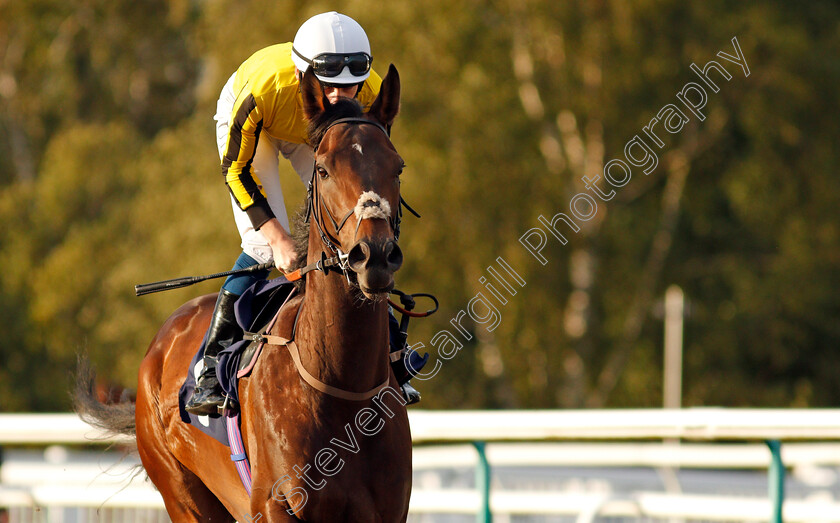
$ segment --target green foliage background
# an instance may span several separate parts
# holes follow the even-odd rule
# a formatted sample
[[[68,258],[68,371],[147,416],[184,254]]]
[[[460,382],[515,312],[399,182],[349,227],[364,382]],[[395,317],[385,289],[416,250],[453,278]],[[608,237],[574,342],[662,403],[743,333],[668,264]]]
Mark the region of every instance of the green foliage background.
[[[412,340],[429,342],[482,287],[478,280],[498,255],[507,259],[528,284],[502,308],[499,328],[468,325],[475,337],[430,380],[420,383],[426,408],[656,406],[661,404],[662,326],[654,311],[667,285],[680,284],[692,304],[685,332],[684,404],[689,405],[770,406],[836,406],[840,401],[840,181],[837,155],[840,72],[840,8],[836,2],[749,2],[479,0],[426,2],[190,0],[0,0],[0,318],[0,411],[47,411],[68,409],[69,378],[77,352],[87,351],[107,382],[134,388],[138,365],[156,330],[174,308],[195,295],[217,291],[219,281],[136,299],[133,284],[228,269],[240,251],[214,145],[212,117],[219,89],[239,63],[260,47],[291,39],[302,20],[332,8],[356,18],[368,30],[379,72],[394,62],[403,80],[402,110],[393,139],[407,163],[402,192],[424,219],[406,219],[402,242],[407,261],[398,276],[401,289],[436,293],[443,308],[433,319],[414,322]],[[732,54],[731,37],[737,37],[752,73],[747,78],[734,63],[722,62],[733,77],[709,98],[703,123],[694,118],[681,133],[665,137],[659,167],[647,177],[636,168],[630,182],[564,245],[551,239],[543,267],[517,240],[543,216],[567,211],[570,198],[584,189],[580,177],[599,173],[608,160],[622,157],[624,146],[694,76],[688,65],[704,65],[721,50]],[[289,167],[282,177],[292,207],[302,201],[303,191]]]

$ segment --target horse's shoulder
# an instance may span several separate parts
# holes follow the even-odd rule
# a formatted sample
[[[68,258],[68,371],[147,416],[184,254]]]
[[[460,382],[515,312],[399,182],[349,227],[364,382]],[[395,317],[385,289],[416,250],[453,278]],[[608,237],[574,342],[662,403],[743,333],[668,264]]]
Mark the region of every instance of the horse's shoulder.
[[[209,294],[194,298],[183,304],[170,315],[160,328],[149,349],[151,352],[157,345],[169,346],[173,339],[195,329],[196,327],[196,322],[200,323],[203,316],[209,317],[212,312],[216,295]],[[203,329],[207,330],[205,324],[199,329],[203,337]]]
[[[208,305],[212,308],[218,295],[217,292],[196,297],[186,302],[177,309],[173,314],[173,316],[179,314],[188,314],[195,313],[197,309],[204,308]]]
[[[184,303],[169,316],[166,323],[179,323],[185,320],[189,320],[198,315],[212,310],[217,294],[208,294],[191,299]]]

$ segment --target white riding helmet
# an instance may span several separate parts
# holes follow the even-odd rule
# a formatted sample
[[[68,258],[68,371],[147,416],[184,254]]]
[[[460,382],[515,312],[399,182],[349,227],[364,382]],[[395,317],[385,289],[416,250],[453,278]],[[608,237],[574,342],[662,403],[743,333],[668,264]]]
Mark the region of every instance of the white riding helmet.
[[[321,82],[332,84],[352,85],[361,83],[369,77],[371,60],[369,40],[363,28],[353,19],[345,15],[333,11],[316,15],[304,22],[295,35],[291,57],[299,71],[304,72],[312,65],[314,65],[316,76]],[[312,64],[315,58],[320,59]]]

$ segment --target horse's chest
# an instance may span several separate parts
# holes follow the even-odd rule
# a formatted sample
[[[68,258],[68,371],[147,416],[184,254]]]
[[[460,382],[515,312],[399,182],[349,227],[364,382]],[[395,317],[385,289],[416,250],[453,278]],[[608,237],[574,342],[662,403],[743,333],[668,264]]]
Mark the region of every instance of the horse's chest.
[[[365,522],[377,521],[390,522],[400,521],[408,509],[410,490],[410,477],[405,480],[393,478],[390,474],[382,474],[377,470],[370,470],[365,474],[342,474],[326,479],[322,489],[309,491],[309,501],[300,514],[301,518],[306,521]]]
[[[293,472],[290,479],[305,492],[307,501],[300,514],[305,521],[397,521],[407,508],[411,485],[411,451],[410,436],[405,426],[398,422],[391,426],[383,426],[377,434],[361,432],[353,423],[328,428],[314,435],[302,438],[284,450],[285,469]]]
[[[279,380],[286,384],[278,395],[270,400],[264,397],[250,410],[273,414],[249,418],[249,452],[254,452],[252,462],[257,470],[255,488],[271,494],[267,508],[291,507],[302,521],[402,521],[407,510],[411,486],[411,439],[407,415],[399,400],[389,396],[357,406],[338,400],[325,400],[321,394],[310,390],[298,380],[280,375]]]

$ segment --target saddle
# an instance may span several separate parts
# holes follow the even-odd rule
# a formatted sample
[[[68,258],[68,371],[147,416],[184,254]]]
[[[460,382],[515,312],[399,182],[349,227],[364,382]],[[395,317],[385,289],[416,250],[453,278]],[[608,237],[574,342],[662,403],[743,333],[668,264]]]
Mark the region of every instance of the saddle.
[[[237,321],[245,336],[239,341],[230,345],[227,349],[221,351],[218,357],[217,376],[226,395],[238,406],[238,379],[248,375],[253,368],[260,353],[262,346],[259,339],[246,336],[255,332],[265,332],[280,311],[296,293],[294,285],[284,278],[281,277],[269,280],[261,280],[245,291],[235,304],[235,314]]]
[[[239,298],[235,305],[235,317],[243,331],[259,330],[270,322],[281,308],[295,293],[295,286],[283,277],[258,281]],[[220,352],[216,372],[223,389],[230,398],[238,404],[238,378],[246,375],[253,367],[259,355],[259,344],[243,339]],[[228,436],[223,417],[219,415],[199,416],[185,412],[184,406],[192,395],[203,364],[203,349],[206,342],[205,338],[191,362],[184,382],[179,392],[179,410],[182,421],[194,426],[223,444],[229,446]]]

